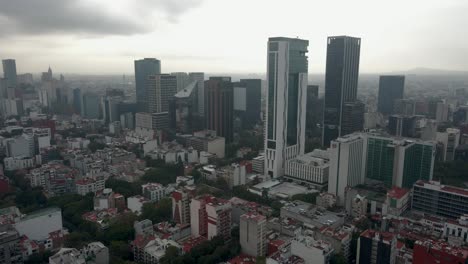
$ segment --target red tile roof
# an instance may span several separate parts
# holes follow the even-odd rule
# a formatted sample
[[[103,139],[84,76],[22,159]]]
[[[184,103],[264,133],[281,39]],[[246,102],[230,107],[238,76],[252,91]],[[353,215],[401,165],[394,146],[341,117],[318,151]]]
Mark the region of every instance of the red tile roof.
[[[407,189],[402,188],[394,186],[391,190],[388,191],[387,196],[389,196],[391,198],[400,199],[404,196],[409,193],[409,190]]]
[[[256,262],[256,258],[251,256],[249,256],[245,254],[241,254],[228,261],[228,263],[233,264],[255,264]]]
[[[187,240],[183,243],[183,250],[185,253],[190,252],[191,249],[196,246],[207,240],[205,237],[201,236],[195,238],[193,237],[192,237]]]

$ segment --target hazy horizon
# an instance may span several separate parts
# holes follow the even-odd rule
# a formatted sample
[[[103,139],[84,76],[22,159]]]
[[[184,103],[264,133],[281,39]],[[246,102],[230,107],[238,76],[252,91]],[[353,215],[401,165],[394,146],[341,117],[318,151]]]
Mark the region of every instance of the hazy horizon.
[[[360,72],[364,74],[390,73],[418,68],[428,68],[455,71],[467,71],[468,40],[462,38],[468,25],[468,2],[463,0],[441,1],[434,0],[396,1],[382,3],[369,0],[349,1],[334,0],[318,3],[302,0],[294,0],[287,3],[263,0],[253,1],[241,0],[233,2],[225,0],[141,0],[137,2],[128,0],[105,1],[87,0],[48,0],[38,1],[18,0],[12,1],[0,0],[0,55],[2,59],[11,58],[16,59],[18,72],[22,73],[29,72],[36,73],[46,71],[50,65],[56,73],[93,74],[133,74],[133,60],[148,57],[154,57],[162,60],[162,72],[197,71],[216,73],[264,73],[266,69],[266,45],[268,38],[276,36],[297,37],[309,40],[309,73],[324,74],[327,36],[348,35],[362,38]]]

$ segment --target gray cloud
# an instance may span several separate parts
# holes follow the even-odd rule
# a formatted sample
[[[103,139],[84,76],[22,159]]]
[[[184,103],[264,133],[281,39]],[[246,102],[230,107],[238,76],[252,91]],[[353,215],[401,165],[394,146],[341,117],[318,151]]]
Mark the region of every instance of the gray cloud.
[[[129,35],[149,32],[154,29],[153,22],[154,17],[161,18],[173,23],[177,21],[180,15],[189,9],[200,5],[202,0],[183,0],[179,1],[167,0],[126,0],[122,1],[130,7],[122,14],[112,13],[105,9],[103,4],[104,0],[98,0],[98,5],[93,5],[92,3],[78,0],[0,0],[0,35],[15,34],[76,34],[105,35]],[[107,2],[108,7],[113,4],[113,0]]]

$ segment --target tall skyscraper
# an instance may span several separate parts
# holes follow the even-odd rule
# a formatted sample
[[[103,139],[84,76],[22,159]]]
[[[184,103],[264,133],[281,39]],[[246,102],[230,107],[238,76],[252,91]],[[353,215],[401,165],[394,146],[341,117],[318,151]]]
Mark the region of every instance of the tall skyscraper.
[[[268,42],[267,73],[267,109],[266,126],[265,149],[265,170],[266,176],[273,178],[283,176],[286,160],[296,157],[297,155],[304,154],[305,140],[306,114],[306,106],[308,71],[308,59],[307,55],[308,41],[306,40],[280,37],[270,38]]]
[[[198,95],[198,115],[202,117],[205,115],[204,110],[205,102],[205,98],[204,79],[204,73],[202,72],[190,72],[189,75],[190,82],[197,81],[198,85],[197,91]]]
[[[14,59],[4,59],[6,60],[2,60],[2,62],[4,77],[6,79],[7,83],[7,88],[12,87],[12,88],[16,88],[17,84],[17,78],[16,63]]]
[[[380,76],[379,81],[378,107],[379,112],[386,115],[393,114],[394,104],[395,106],[395,100],[402,99],[404,94],[404,90],[405,76],[399,75],[390,75],[388,76]]]
[[[176,93],[177,86],[177,82],[176,77],[166,74],[149,75],[147,79],[146,92],[147,108],[146,112],[153,113],[169,112],[169,102]]]
[[[344,135],[350,134],[357,131],[362,131],[364,128],[364,114],[365,106],[362,102],[358,101],[352,102],[347,102],[343,104],[343,115],[341,127],[341,134]]]
[[[456,128],[447,128],[445,132],[437,132],[436,137],[437,141],[442,144],[442,146],[443,150],[441,154],[443,161],[453,161],[455,158],[455,151],[458,147],[460,143],[460,130]]]
[[[7,81],[5,78],[0,78],[0,97],[1,99],[6,98],[8,98],[8,94]]]
[[[351,132],[349,131],[343,131],[343,122],[349,123],[353,121],[345,121],[344,119],[357,114],[345,114],[345,110],[352,110],[344,107],[346,103],[354,103],[357,99],[357,95],[359,68],[360,49],[361,39],[347,36],[328,37],[327,48],[327,57],[325,83],[325,106],[324,115],[323,138],[323,143],[326,147],[330,145],[330,141]]]
[[[187,73],[185,72],[173,72],[169,75],[175,76],[177,81],[177,92],[183,89],[190,83],[189,81],[189,77]]]
[[[308,85],[307,87],[306,122],[306,141],[305,153],[310,152],[314,150],[317,146],[321,144],[322,138],[322,127],[317,125],[323,123],[323,106],[324,98],[318,98],[319,85]]]
[[[146,99],[147,94],[146,89],[148,76],[152,75],[161,74],[161,61],[154,58],[145,58],[143,59],[134,61],[135,75],[136,98],[137,104],[141,107],[140,110],[146,109]]]
[[[80,88],[77,88],[73,89],[73,107],[74,113],[83,115],[82,114],[82,95],[81,90]]]
[[[82,110],[85,118],[92,119],[97,119],[101,118],[101,109],[100,98],[97,94],[91,93],[86,93],[83,95],[82,102]]]
[[[261,79],[241,79],[240,82],[234,83],[234,108],[236,117],[240,118],[242,123],[242,127],[247,129],[252,127],[260,120],[261,110]]]
[[[393,136],[402,137],[414,137],[416,138],[421,136],[418,130],[417,124],[421,118],[421,116],[417,116],[413,115],[409,116],[403,115],[390,115],[388,118],[388,133]]]
[[[106,96],[101,98],[101,100],[103,119],[106,124],[111,123],[115,121],[119,121],[120,119],[120,115],[118,112],[118,108],[119,104],[123,101],[123,98],[118,96]]]
[[[248,255],[257,257],[266,255],[267,245],[266,230],[266,217],[260,214],[254,212],[250,212],[240,216],[240,226],[239,230],[240,234],[240,243],[242,252]]]
[[[198,95],[197,90],[198,82],[194,81],[187,86],[183,89],[177,92],[173,97],[170,102],[170,116],[171,128],[175,130],[177,134],[178,133],[187,134],[192,134],[194,127],[195,122],[194,117],[198,115],[198,110],[197,105]]]
[[[217,135],[225,138],[226,142],[231,142],[233,138],[233,89],[230,77],[211,77],[205,84],[206,99],[205,102],[205,121],[207,129],[216,131]]]

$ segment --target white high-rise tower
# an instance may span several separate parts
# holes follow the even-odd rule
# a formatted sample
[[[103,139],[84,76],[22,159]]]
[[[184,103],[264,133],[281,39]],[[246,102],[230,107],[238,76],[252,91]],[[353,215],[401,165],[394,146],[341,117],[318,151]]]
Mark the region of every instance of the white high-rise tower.
[[[269,39],[268,44],[267,73],[267,108],[265,136],[265,175],[269,178],[276,178],[284,175],[285,161],[299,155],[304,154],[305,140],[306,105],[308,74],[308,59],[307,54],[308,41],[299,39],[277,37]]]

